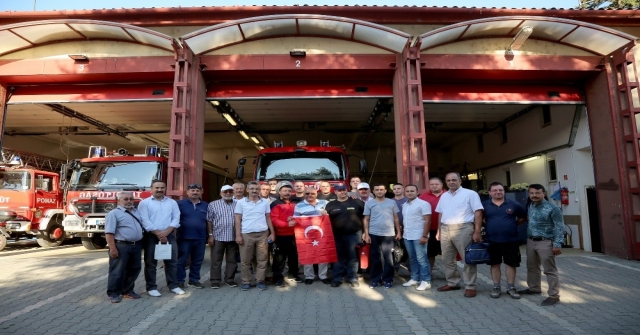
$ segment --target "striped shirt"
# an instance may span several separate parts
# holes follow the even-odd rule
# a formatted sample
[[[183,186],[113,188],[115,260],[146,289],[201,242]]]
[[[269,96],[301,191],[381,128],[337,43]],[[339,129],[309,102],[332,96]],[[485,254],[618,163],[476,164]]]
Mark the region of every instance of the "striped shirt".
[[[209,203],[207,210],[207,221],[212,222],[214,240],[224,242],[228,242],[235,241],[235,217],[234,212],[237,201],[235,198],[231,203],[227,203],[223,198]]]

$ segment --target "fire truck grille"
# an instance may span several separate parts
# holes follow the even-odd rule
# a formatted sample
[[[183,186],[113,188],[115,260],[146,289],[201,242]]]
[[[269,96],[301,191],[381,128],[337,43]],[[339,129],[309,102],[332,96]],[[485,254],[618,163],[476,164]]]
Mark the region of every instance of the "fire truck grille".
[[[114,203],[96,203],[95,210],[94,212],[91,211],[92,206],[91,203],[78,203],[75,205],[79,213],[105,213],[103,214],[105,214],[117,207],[118,206]]]

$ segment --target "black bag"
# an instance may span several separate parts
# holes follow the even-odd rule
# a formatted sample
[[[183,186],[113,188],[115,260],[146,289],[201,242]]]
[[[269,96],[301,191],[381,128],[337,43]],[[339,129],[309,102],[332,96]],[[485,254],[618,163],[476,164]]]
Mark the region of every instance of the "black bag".
[[[489,251],[488,253],[489,242],[482,242],[478,243],[472,242],[465,249],[465,264],[488,264],[490,260]]]
[[[396,240],[394,244],[394,248],[392,249],[392,253],[393,261],[394,265],[397,265],[409,258],[408,257],[408,253],[406,252],[403,239],[399,239],[401,240]]]

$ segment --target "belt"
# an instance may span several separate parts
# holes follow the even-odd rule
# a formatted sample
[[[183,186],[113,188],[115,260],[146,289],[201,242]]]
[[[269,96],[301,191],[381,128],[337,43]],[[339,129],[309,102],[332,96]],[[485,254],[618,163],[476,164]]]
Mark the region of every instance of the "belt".
[[[529,236],[528,238],[533,241],[538,241],[553,240],[545,237],[533,236]]]
[[[120,240],[116,240],[116,243],[131,245],[137,245],[135,244],[140,243],[140,241],[130,241]]]

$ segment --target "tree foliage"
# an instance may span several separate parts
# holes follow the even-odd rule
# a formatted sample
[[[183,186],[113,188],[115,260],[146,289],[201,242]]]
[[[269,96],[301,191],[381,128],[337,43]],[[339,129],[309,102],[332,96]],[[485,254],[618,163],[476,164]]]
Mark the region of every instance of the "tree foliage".
[[[640,0],[613,0],[609,1],[605,0],[580,0],[580,5],[576,8],[581,9],[636,9],[640,8]]]

